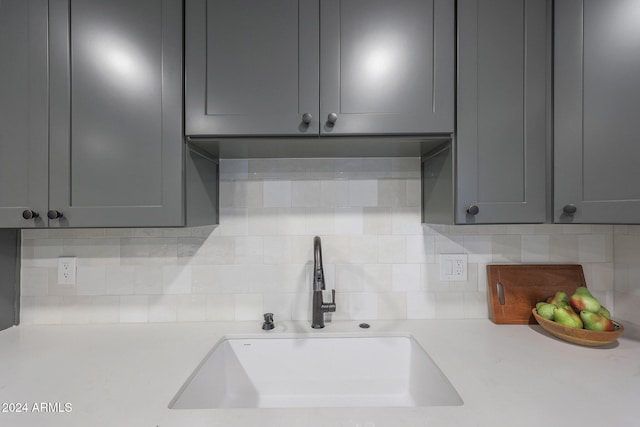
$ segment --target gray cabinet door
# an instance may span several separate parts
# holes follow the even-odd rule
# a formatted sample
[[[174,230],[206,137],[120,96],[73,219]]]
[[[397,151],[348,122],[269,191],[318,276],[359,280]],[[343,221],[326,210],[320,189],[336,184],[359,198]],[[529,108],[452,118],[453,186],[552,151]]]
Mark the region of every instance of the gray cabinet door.
[[[182,166],[184,145],[182,134],[182,2],[178,0],[58,0],[50,2],[50,198],[49,209],[64,214],[61,218],[49,221],[51,227],[183,226]]]
[[[188,0],[186,4],[186,135],[317,135],[319,99],[318,77],[319,57],[319,5],[318,0]]]
[[[459,48],[457,107],[457,190],[456,223],[541,223],[546,221],[546,158],[550,141],[551,82],[551,3],[547,0],[458,0],[458,26]],[[467,211],[470,206],[477,206],[477,215],[470,215]]]
[[[640,16],[640,3],[636,0],[562,0],[555,3],[555,108],[554,133],[555,186],[554,221],[559,222],[596,223],[640,223],[640,170],[638,163],[640,156],[640,145],[638,139],[638,119],[640,115],[640,33],[638,25]]]
[[[0,2],[0,221],[0,227],[23,228],[46,225],[48,181],[47,38],[47,0],[5,0]],[[24,210],[41,215],[33,219],[23,219]]]
[[[450,133],[454,131],[455,1],[449,0],[322,0],[321,5],[320,110],[321,134],[388,134],[411,133]]]

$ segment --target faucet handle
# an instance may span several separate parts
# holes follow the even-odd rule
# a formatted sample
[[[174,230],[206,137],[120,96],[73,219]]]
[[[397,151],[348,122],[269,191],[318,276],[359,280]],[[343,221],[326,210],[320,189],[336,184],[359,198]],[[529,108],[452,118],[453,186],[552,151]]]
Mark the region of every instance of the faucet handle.
[[[323,291],[322,296],[322,303],[321,308],[323,312],[335,312],[336,310],[335,295],[335,289],[331,289],[331,300],[327,302],[326,300],[325,302],[325,292],[329,293],[327,292],[329,291]]]
[[[322,300],[323,304],[335,304],[335,289],[330,289],[332,290],[323,290],[322,293]]]

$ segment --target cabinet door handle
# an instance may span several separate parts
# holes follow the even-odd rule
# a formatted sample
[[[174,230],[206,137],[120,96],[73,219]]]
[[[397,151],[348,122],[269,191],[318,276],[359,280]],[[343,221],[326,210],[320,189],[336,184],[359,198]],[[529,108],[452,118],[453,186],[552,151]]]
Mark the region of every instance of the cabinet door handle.
[[[313,116],[309,113],[304,113],[302,117],[302,121],[305,125],[309,125],[311,123]]]
[[[577,209],[577,208],[575,205],[571,204],[566,204],[562,209],[563,214],[572,215],[576,213]]]
[[[34,219],[39,217],[39,213],[29,209],[27,209],[22,212],[22,216],[25,220]]]
[[[338,115],[335,113],[329,113],[327,119],[327,124],[331,126],[333,126],[336,122],[338,118]]]
[[[470,205],[466,210],[467,214],[475,216],[476,215],[479,213],[479,207],[476,205]]]
[[[63,213],[56,210],[49,210],[47,214],[47,217],[51,220],[58,219],[62,217],[63,217]]]

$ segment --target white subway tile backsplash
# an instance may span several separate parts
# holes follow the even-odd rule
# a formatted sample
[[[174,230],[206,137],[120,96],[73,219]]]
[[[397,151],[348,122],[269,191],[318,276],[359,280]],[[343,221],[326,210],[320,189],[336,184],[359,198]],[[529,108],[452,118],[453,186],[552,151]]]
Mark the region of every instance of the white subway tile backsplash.
[[[363,235],[361,236],[353,236],[349,238],[349,256],[347,261],[355,264],[376,263],[378,262],[378,240],[376,236],[371,236]]]
[[[262,262],[264,256],[263,241],[263,237],[259,236],[241,236],[233,239],[233,246],[234,250],[233,257],[229,256],[229,263],[250,264],[254,264]]]
[[[487,318],[486,264],[496,263],[542,262],[582,263],[589,286],[610,305],[618,288],[628,295],[640,295],[640,226],[580,225],[473,225],[465,226],[421,225],[420,220],[420,162],[418,158],[352,158],[344,159],[279,159],[221,160],[220,188],[221,220],[218,227],[127,229],[74,229],[24,230],[22,234],[22,323],[113,323],[250,320],[259,323],[264,312],[273,312],[278,320],[308,320],[310,315],[314,235],[321,235],[326,287],[336,289],[337,311],[326,318],[333,320],[358,319]],[[465,253],[469,259],[468,281],[439,281],[438,255],[442,253]],[[78,257],[78,276],[76,285],[57,285],[57,257],[65,255]],[[614,301],[626,313],[632,312],[621,299]]]
[[[174,295],[154,295],[148,297],[149,322],[174,322],[178,320],[177,311],[178,313],[178,296]]]
[[[349,181],[342,179],[344,180],[321,180],[321,187],[320,196],[321,202],[321,206],[330,208],[341,207],[345,207],[349,205]]]
[[[364,289],[364,268],[362,264],[337,264],[335,267],[335,283],[340,283],[339,292],[362,292]]]
[[[235,320],[235,296],[231,294],[216,294],[214,295],[207,295],[206,312],[206,319],[209,321],[231,321]]]
[[[420,159],[414,158],[391,158],[391,178],[410,179],[420,179],[421,168]]]
[[[305,234],[310,235],[333,235],[335,232],[335,219],[334,210],[330,208],[306,208],[305,213],[306,217]]]
[[[26,267],[57,267],[57,259],[63,255],[63,239],[48,239],[38,238],[36,239],[25,239],[25,240],[22,246],[22,265]]]
[[[413,207],[401,207],[399,208],[392,208],[392,234],[399,235],[419,235],[423,231],[421,220],[420,211]]]
[[[102,238],[68,239],[63,239],[63,256],[77,257],[77,266],[89,266],[120,265],[120,239],[114,238]]]
[[[292,313],[294,294],[290,293],[274,292],[268,292],[263,294],[263,309],[265,313],[273,313],[275,322],[292,319]]]
[[[186,321],[190,322],[195,321],[205,321],[207,318],[207,295],[189,294],[185,295],[181,295],[177,296],[177,321]]]
[[[435,237],[435,249],[437,254],[461,254],[466,253],[463,243],[464,239],[464,235],[442,234],[437,234]]]
[[[292,188],[291,181],[264,181],[263,186],[263,207],[292,207],[291,186]]]
[[[488,311],[487,300],[487,296],[486,292],[463,292],[463,302],[464,318],[477,319],[487,318],[489,316]]]
[[[122,323],[145,323],[149,321],[149,296],[136,295],[132,296],[120,296],[120,314],[119,321]]]
[[[278,212],[278,208],[265,208],[259,207],[257,208],[252,208],[247,211],[247,229],[249,236],[261,236],[274,235],[277,233],[278,225],[277,218]]]
[[[549,242],[550,258],[559,263],[578,263],[578,236],[574,235],[564,235],[561,234],[557,235],[549,235]]]
[[[89,321],[91,323],[99,324],[108,323],[118,323],[120,318],[120,296],[97,296],[92,298],[92,304],[90,308]]]
[[[366,264],[363,266],[364,286],[364,290],[368,292],[387,293],[392,289],[392,264]]]
[[[219,202],[221,207],[230,208],[228,207],[247,208],[255,208],[263,206],[263,186],[261,181],[223,181],[220,185],[220,198]]]
[[[398,179],[383,179],[378,182],[377,191],[378,189],[377,200],[377,206],[386,207],[400,207],[407,206],[407,184],[406,180]]]
[[[407,245],[405,236],[390,236],[378,236],[378,262],[383,263],[398,264],[407,262]]]
[[[191,264],[229,264],[233,263],[236,257],[238,246],[245,236],[234,237],[224,236],[221,236],[211,239],[199,241],[192,241],[196,255],[197,263],[189,262]]]
[[[519,235],[503,235],[493,236],[492,251],[492,263],[518,263],[523,262],[521,256],[522,251],[521,236]],[[483,229],[483,234],[486,232]]]
[[[134,294],[147,295],[155,295],[163,293],[163,270],[155,266],[137,265],[134,268]]]
[[[188,237],[183,237],[177,238],[177,260],[179,264],[200,264],[209,262],[207,256],[206,249],[204,246],[206,239],[202,237],[194,237],[190,236]]]
[[[420,264],[392,264],[392,290],[406,292],[413,291],[417,291],[421,289],[421,268]]]
[[[220,234],[224,236],[243,236],[248,235],[248,208],[224,208],[220,207],[220,223],[225,225],[224,227],[220,227]]]
[[[491,262],[492,258],[492,240],[491,236],[483,235],[467,235],[463,237],[463,245],[468,256],[468,263],[484,263]]]
[[[300,207],[305,208],[320,207],[322,206],[321,191],[321,182],[318,180],[300,180],[291,182],[291,203],[292,207]]]
[[[430,292],[417,291],[419,292],[406,292],[407,308],[407,319],[431,319],[436,317],[435,294]]]
[[[523,235],[521,238],[521,262],[526,263],[542,263],[550,261],[550,251],[549,236],[543,235]]]
[[[388,235],[392,234],[392,229],[391,208],[387,207],[365,207],[363,210],[363,233],[367,235],[377,236],[380,235]]]
[[[277,208],[277,220],[276,235],[299,235],[305,233],[306,225],[306,217],[305,219],[306,209],[303,207],[299,207],[295,208]]]
[[[107,266],[105,270],[105,284],[104,295],[129,295],[134,294],[135,266]]]
[[[262,319],[263,309],[263,294],[235,294],[235,320],[240,321],[256,320],[257,321]]]
[[[580,263],[584,262],[588,263],[593,262],[607,262],[607,256],[606,235],[580,235],[578,238],[578,259]]]
[[[349,297],[349,318],[356,320],[374,320],[378,318],[378,294],[374,293],[351,293]]]
[[[106,267],[104,266],[91,267],[83,266],[77,266],[77,280],[76,291],[77,295],[106,295]]]
[[[192,287],[192,266],[186,266],[166,265],[162,267],[162,274],[163,294],[190,294]]]
[[[226,159],[220,162],[219,169],[220,178],[221,182],[230,181],[240,180],[244,180],[248,179],[249,175],[249,160],[245,159]]]
[[[451,293],[437,293],[434,295],[435,315],[436,318],[445,319],[457,319],[464,318],[464,292],[453,292]]]
[[[403,292],[377,292],[378,299],[377,308],[378,319],[384,320],[403,319],[408,318],[407,313],[407,294]]]
[[[417,235],[410,235],[406,237],[406,258],[407,262],[420,264],[421,263],[435,263],[435,237],[432,235],[423,235],[419,234]]]
[[[21,278],[23,285],[21,291],[21,295],[30,297],[41,296],[47,296],[49,293],[48,281],[49,269],[42,267],[26,267],[22,269],[22,278]]]
[[[354,207],[373,207],[378,206],[378,180],[351,180],[348,182],[349,188],[349,206]]]
[[[93,297],[87,296],[66,296],[68,297],[63,297],[61,305],[61,322],[64,324],[86,324],[91,323],[91,313],[93,309]]]

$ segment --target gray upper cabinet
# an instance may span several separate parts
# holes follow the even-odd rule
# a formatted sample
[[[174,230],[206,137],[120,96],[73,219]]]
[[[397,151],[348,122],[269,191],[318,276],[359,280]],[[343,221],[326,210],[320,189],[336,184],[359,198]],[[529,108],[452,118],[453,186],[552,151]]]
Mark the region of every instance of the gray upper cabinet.
[[[551,135],[551,2],[547,0],[458,0],[458,32],[457,125],[456,140],[451,149],[439,149],[423,158],[423,222],[468,224],[479,223],[543,223],[547,218],[547,164]]]
[[[186,0],[186,135],[199,135],[318,134],[318,91],[319,43],[318,0],[313,0]]]
[[[64,216],[50,221],[50,226],[89,227],[99,225],[104,227],[127,226],[177,226],[183,224],[182,183],[182,2],[178,0],[85,0],[78,1],[58,0],[50,2],[50,210],[61,212]]]
[[[0,75],[0,227],[16,228],[41,226],[46,223],[48,184],[48,128],[47,55],[47,0],[2,0],[0,4]]]
[[[320,115],[321,132],[325,134],[357,134],[450,133],[454,131],[455,21],[454,2],[447,0],[322,0],[321,4]]]
[[[186,133],[190,136],[225,136],[397,134],[453,133],[455,40],[454,27],[454,0],[276,0],[268,2],[257,0],[230,1],[226,0],[187,0],[186,5]]]
[[[153,227],[216,224],[218,219],[218,161],[184,143],[182,114],[183,76],[183,5],[181,0],[28,0],[0,1],[0,55],[11,60],[0,63],[0,227]],[[189,194],[198,199],[187,203]]]
[[[555,112],[554,129],[555,187],[554,220],[558,222],[593,223],[640,223],[640,169],[638,165],[640,146],[638,142],[638,120],[640,112],[640,3],[636,0],[562,0],[555,3]]]
[[[457,169],[458,173],[456,217],[457,223],[543,223],[546,218],[546,157],[550,139],[551,83],[551,2],[547,0],[458,0],[458,45],[459,49],[457,107]]]

